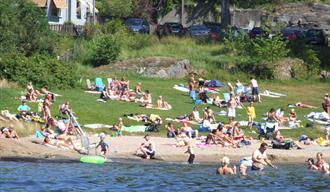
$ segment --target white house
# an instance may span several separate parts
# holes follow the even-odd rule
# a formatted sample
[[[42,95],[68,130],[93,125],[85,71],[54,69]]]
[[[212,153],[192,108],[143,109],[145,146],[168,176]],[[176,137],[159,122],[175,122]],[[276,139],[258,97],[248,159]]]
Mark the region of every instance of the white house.
[[[98,13],[98,11],[93,5],[93,1],[96,1],[94,0],[32,0],[32,2],[36,3],[38,7],[42,8],[45,10],[49,25],[50,24],[63,24],[67,22],[73,23],[75,25],[84,25],[89,21],[93,19],[94,13]]]

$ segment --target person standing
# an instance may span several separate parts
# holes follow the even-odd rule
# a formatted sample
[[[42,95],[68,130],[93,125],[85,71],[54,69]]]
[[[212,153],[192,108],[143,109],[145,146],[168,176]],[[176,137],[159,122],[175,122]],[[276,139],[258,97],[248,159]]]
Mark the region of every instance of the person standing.
[[[263,143],[260,146],[260,148],[254,151],[253,155],[252,153],[252,161],[253,161],[251,169],[253,171],[259,171],[263,170],[266,165],[272,166],[271,167],[276,169],[277,167],[273,165],[269,159],[268,159],[266,151],[267,151],[267,147],[268,147],[267,143]]]
[[[251,131],[253,123],[253,122],[256,117],[255,107],[253,106],[253,102],[250,102],[248,108],[247,106],[246,110],[248,117],[248,125]]]
[[[234,120],[236,116],[236,112],[235,109],[237,106],[237,102],[234,96],[234,95],[231,94],[230,100],[229,100],[227,104],[228,116],[229,120]]]
[[[259,89],[258,84],[256,79],[255,81],[255,79],[251,77],[250,80],[250,86],[252,90],[252,95],[254,99],[254,101],[261,102],[261,97],[259,91]]]
[[[322,105],[323,108],[326,113],[330,114],[330,99],[328,94],[325,94],[324,99]]]

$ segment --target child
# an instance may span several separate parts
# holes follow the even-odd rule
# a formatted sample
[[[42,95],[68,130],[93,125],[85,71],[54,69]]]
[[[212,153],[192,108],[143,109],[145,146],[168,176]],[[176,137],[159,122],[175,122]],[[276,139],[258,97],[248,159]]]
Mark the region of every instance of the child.
[[[253,105],[253,102],[250,102],[248,108],[247,106],[246,110],[248,117],[248,125],[251,131],[253,121],[256,117],[255,108]]]
[[[186,139],[185,140],[185,145],[189,146],[188,147],[186,152],[184,152],[189,154],[188,162],[189,164],[193,164],[195,157],[194,149],[193,144]]]
[[[101,149],[101,156],[106,157],[106,154],[109,148],[108,144],[104,141],[105,137],[105,134],[104,133],[100,133],[99,135],[100,139],[100,141],[96,147],[96,150],[100,145]]]
[[[122,118],[117,119],[120,121],[118,123],[113,125],[113,129],[117,131],[116,134],[116,136],[122,136],[122,129],[124,125],[123,122]]]

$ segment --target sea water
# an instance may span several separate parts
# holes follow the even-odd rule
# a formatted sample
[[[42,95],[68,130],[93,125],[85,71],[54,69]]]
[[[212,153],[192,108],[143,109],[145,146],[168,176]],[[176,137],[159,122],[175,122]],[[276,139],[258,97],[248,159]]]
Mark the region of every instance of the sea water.
[[[0,162],[0,191],[88,191],[193,191],[278,191],[282,192],[287,191],[330,191],[330,177],[320,173],[308,171],[304,165],[280,165],[277,170],[267,169],[263,172],[248,172],[247,176],[234,175],[228,176],[221,176],[216,174],[217,165],[192,165],[173,163],[168,163],[128,162],[114,162],[101,165],[77,163],[37,163],[15,162]]]

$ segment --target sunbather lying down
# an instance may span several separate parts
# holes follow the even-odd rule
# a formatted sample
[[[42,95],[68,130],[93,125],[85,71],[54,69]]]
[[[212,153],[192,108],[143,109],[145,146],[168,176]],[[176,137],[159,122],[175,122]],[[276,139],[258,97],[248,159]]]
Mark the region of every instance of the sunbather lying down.
[[[305,104],[301,102],[298,102],[294,104],[288,104],[289,107],[293,107],[306,108],[315,108],[313,109],[317,108],[318,108],[318,107],[306,104]]]
[[[49,147],[54,147],[67,150],[71,150],[75,151],[79,153],[84,153],[82,149],[78,149],[75,145],[71,138],[70,137],[63,139],[65,138],[57,138],[57,139],[46,136],[44,140],[41,144],[42,144]]]

